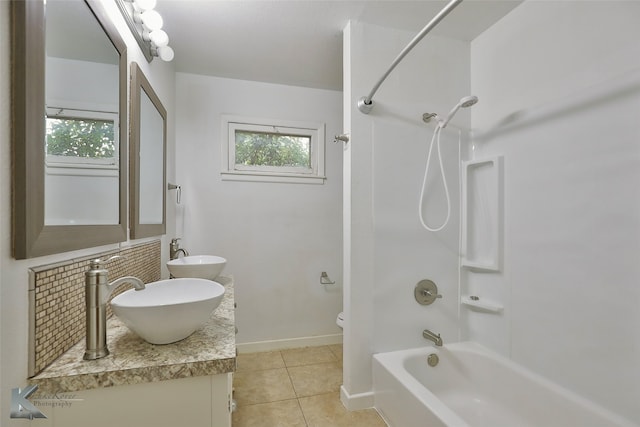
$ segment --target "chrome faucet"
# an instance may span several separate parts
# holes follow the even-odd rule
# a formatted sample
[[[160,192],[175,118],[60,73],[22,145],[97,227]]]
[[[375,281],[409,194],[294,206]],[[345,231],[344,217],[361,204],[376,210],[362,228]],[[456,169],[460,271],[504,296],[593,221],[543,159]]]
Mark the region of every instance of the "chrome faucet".
[[[427,329],[423,330],[423,337],[434,342],[436,346],[442,346],[443,344],[442,338],[441,338],[440,334],[436,334]]]
[[[85,294],[86,316],[86,348],[83,359],[86,360],[93,360],[107,356],[109,353],[106,342],[106,320],[107,302],[112,291],[119,285],[123,283],[131,283],[134,287],[136,291],[145,289],[145,285],[139,278],[131,276],[122,277],[108,284],[108,271],[105,266],[108,262],[122,257],[120,256],[114,256],[106,260],[95,259],[90,262],[90,268],[85,274]]]
[[[180,253],[182,253],[184,257],[185,256],[189,256],[189,254],[186,250],[179,247],[179,243],[177,242],[181,239],[179,238],[173,238],[170,243],[170,260],[172,260],[177,259]]]

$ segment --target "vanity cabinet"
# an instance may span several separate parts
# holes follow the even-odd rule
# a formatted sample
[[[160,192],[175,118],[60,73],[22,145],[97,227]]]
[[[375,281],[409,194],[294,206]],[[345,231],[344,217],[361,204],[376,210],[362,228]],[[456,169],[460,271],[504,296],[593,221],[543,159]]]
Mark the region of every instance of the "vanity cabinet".
[[[30,399],[47,416],[46,420],[38,419],[31,422],[33,426],[44,427],[174,427],[178,426],[201,427],[231,427],[232,373],[192,377],[173,380],[119,386],[89,390],[59,393],[57,398],[45,400]]]
[[[32,420],[34,427],[174,427],[178,426],[199,427],[231,427],[232,384],[236,363],[234,304],[234,286],[232,277],[217,277],[226,290],[223,299],[206,324],[192,335],[176,343],[161,345],[147,343],[135,335],[115,316],[109,319],[107,326],[107,342],[111,353],[104,358],[88,361],[83,360],[84,341],[78,343],[37,375],[31,378],[28,383],[38,385],[38,390],[28,399],[48,418]]]

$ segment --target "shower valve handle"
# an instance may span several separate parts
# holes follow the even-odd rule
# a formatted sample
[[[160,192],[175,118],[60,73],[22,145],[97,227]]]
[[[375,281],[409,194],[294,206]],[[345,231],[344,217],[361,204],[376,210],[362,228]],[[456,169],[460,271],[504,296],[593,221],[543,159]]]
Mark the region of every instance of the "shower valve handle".
[[[442,295],[440,294],[435,295],[435,297],[433,296],[432,292],[426,289],[423,289],[422,291],[422,295],[426,297],[436,298],[442,298]]]
[[[417,302],[422,305],[428,305],[432,304],[435,300],[443,297],[438,292],[436,284],[432,280],[425,279],[417,283],[414,289],[414,296]]]

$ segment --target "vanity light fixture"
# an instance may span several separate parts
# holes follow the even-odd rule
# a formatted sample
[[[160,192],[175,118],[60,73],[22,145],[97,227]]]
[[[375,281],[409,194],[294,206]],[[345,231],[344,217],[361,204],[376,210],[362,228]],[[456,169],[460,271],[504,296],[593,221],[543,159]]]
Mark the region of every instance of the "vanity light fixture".
[[[141,10],[150,10],[154,9],[158,1],[154,0],[134,0],[133,2],[135,7]]]
[[[174,57],[174,53],[173,49],[169,46],[159,46],[161,47],[153,48],[153,46],[151,51],[153,56],[157,56],[158,57],[162,60],[166,62],[168,62],[172,61]]]
[[[151,62],[154,57],[158,57],[162,60],[168,62],[174,59],[174,51],[169,45],[169,38],[166,32],[162,30],[163,24],[163,19],[159,12],[154,10],[157,0],[116,0],[130,28],[149,62]]]
[[[168,46],[169,39],[167,34],[162,30],[158,30],[150,31],[144,30],[142,36],[143,40],[147,41],[151,43],[151,52],[152,56],[158,57],[164,61],[169,62],[174,58],[174,52],[172,48]]]
[[[161,29],[163,25],[163,20],[161,15],[157,11],[153,10],[147,10],[143,11],[134,11],[134,22],[141,24],[144,30],[152,31]]]
[[[144,40],[149,41],[153,43],[158,47],[167,46],[169,41],[167,33],[160,29],[158,30],[150,31],[144,30],[142,36]]]

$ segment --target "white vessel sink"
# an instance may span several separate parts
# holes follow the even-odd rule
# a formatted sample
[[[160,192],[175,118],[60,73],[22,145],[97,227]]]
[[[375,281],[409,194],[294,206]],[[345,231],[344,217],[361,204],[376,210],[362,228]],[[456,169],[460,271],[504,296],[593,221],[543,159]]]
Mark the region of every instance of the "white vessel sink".
[[[225,293],[225,288],[219,283],[209,280],[194,278],[179,278],[148,283],[143,291],[129,290],[113,298],[111,305],[114,314],[130,329],[146,341],[155,344],[167,344],[181,340],[187,337],[205,324],[214,310],[218,307]]]
[[[226,259],[218,256],[200,255],[188,256],[168,261],[167,266],[172,276],[176,278],[183,278],[187,277],[194,278],[199,278],[213,280],[222,272],[226,264]]]

